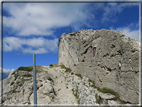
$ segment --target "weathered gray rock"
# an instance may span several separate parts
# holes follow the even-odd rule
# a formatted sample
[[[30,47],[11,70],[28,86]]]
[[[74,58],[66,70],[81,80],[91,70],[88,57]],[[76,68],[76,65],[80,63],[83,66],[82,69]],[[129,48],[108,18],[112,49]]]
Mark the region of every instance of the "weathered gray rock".
[[[51,100],[54,100],[55,96],[56,98],[54,91],[54,90],[51,83],[50,82],[49,80],[48,82],[43,84],[43,86],[39,87],[39,89],[37,91],[37,103],[40,104],[49,104],[53,101]],[[32,105],[34,101],[33,100],[33,93],[30,97],[30,102]]]
[[[103,87],[111,89],[118,93],[120,97],[120,99],[125,101],[126,102],[135,103],[139,103],[139,51],[140,49],[139,44],[140,42],[135,39],[128,36],[119,31],[112,31],[104,29],[95,31],[93,30],[87,30],[83,29],[77,33],[67,34],[62,34],[60,38],[59,47],[59,64],[63,64],[66,66],[71,68],[74,72],[88,77],[92,80],[95,81],[96,86],[103,88]]]
[[[108,104],[110,105],[118,103],[114,101],[113,100],[113,99],[115,96],[108,93],[103,93],[99,92],[96,88],[92,87],[93,86],[93,83],[90,80],[89,82],[89,78],[85,76],[82,77],[78,75],[78,76],[65,71],[65,69],[61,69],[60,67],[52,68],[46,67],[42,67],[42,73],[41,71],[37,73],[37,103],[38,105],[57,104],[71,104],[78,105],[76,104],[91,105],[98,105],[100,99],[104,100],[99,103],[102,104]],[[15,82],[14,83],[10,85],[10,90],[5,93],[4,92],[3,103],[5,105],[13,104],[28,105],[33,105],[33,83],[27,76],[26,78],[21,75],[17,76],[14,75],[14,79],[16,77],[13,82]],[[9,79],[12,77],[8,77],[8,78],[3,81],[8,81],[7,79]],[[8,82],[4,85],[10,84]],[[26,74],[27,75],[29,75],[30,72]],[[58,78],[55,78],[55,76],[58,76]],[[90,85],[91,83],[92,83],[92,85]],[[1,100],[1,96],[0,98]]]
[[[108,105],[118,105],[116,104],[118,103],[113,100],[108,100]]]
[[[105,93],[98,92],[98,96],[103,99],[108,100],[115,98],[115,96],[109,93],[103,94]]]

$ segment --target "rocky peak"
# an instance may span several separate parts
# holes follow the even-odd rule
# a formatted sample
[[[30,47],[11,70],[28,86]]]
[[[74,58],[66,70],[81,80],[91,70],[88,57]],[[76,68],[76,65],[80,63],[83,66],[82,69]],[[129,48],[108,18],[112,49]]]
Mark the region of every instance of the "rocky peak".
[[[36,66],[37,78],[37,103],[46,105],[47,104],[69,104],[76,105],[80,104],[85,105],[89,104],[94,105],[98,105],[107,104],[109,105],[124,104],[129,106],[131,104],[139,104],[139,49],[140,51],[139,41],[126,35],[119,31],[112,31],[104,29],[100,30],[89,30],[83,29],[77,33],[75,32],[67,34],[63,33],[60,38],[59,43],[59,64],[52,64],[49,66]],[[4,105],[13,104],[33,105],[33,80],[32,67],[20,67],[10,74],[7,78],[3,80],[3,100],[2,102]]]
[[[59,48],[59,64],[63,64],[68,67],[70,68],[76,73],[86,76],[94,81],[97,86],[101,88],[109,88],[116,91],[120,96],[120,98],[127,102],[136,103],[138,103],[139,95],[139,78],[139,54],[140,46],[139,41],[131,37],[126,35],[120,31],[113,31],[104,29],[98,30],[89,30],[83,29],[78,32],[79,33],[67,34],[63,34],[61,37]]]

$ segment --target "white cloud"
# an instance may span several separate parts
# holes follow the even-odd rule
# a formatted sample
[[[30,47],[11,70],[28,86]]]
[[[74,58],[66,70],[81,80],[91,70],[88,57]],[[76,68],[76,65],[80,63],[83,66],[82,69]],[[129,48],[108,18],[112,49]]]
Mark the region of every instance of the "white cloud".
[[[108,3],[107,6],[104,7],[104,12],[102,16],[102,19],[101,20],[103,24],[105,21],[110,21],[114,22],[118,20],[113,18],[115,17],[114,16],[118,13],[122,12],[124,8],[134,6],[139,6],[139,3]]]
[[[30,53],[39,54],[46,53],[50,51],[52,52],[56,52],[57,51],[57,47],[58,39],[56,38],[52,40],[49,40],[42,37],[34,38],[26,39],[15,37],[5,37],[3,40],[3,50],[7,52],[9,51],[16,50],[22,50],[23,53]]]
[[[14,69],[4,69],[3,67],[3,73],[10,73],[14,71]],[[0,68],[0,71],[2,71],[2,68]]]
[[[53,34],[53,30],[51,29],[54,29],[58,27],[63,27],[71,25],[73,22],[77,27],[77,23],[86,24],[85,21],[85,20],[89,20],[94,17],[90,15],[89,17],[86,15],[90,13],[88,12],[90,11],[84,9],[87,8],[88,4],[80,3],[38,3],[40,4],[34,3],[27,3],[22,5],[18,4],[6,4],[2,7],[5,7],[3,8],[9,11],[9,13],[13,16],[9,17],[5,17],[4,15],[3,19],[4,25],[8,27],[11,27],[20,33],[17,34],[20,35],[24,36],[31,35],[51,35]]]
[[[47,50],[44,48],[39,48],[35,50],[31,48],[25,48],[27,49],[23,49],[24,54],[25,53],[29,53],[34,54],[32,53],[37,54],[47,53]]]
[[[139,33],[139,29],[135,29],[133,28],[138,28],[139,24],[137,22],[136,24],[132,23],[127,26],[120,27],[116,28],[110,27],[110,30],[115,30],[120,31],[127,35],[137,39],[138,40],[140,40]]]
[[[5,3],[3,7],[13,16],[11,17],[3,17],[4,25],[10,27],[11,27],[19,34],[16,34],[21,36],[38,35],[43,35],[41,36],[53,35],[54,31],[56,28],[70,26],[70,25],[76,30],[80,30],[80,28],[84,25],[89,26],[87,27],[92,27],[96,26],[97,19],[96,21],[95,19],[95,15],[97,14],[93,15],[92,12],[96,14],[96,10],[104,10],[101,21],[103,23],[107,21],[111,21],[115,22],[118,20],[113,17],[117,14],[115,13],[117,13],[123,12],[121,11],[126,7],[135,6],[133,5],[138,5],[138,3],[117,3],[113,2],[115,3],[107,3],[105,6],[103,2],[98,4],[94,3],[95,4],[91,3],[95,6],[93,6],[88,3],[20,3]],[[91,26],[91,24],[87,22],[92,22],[93,19],[94,26]],[[112,19],[114,20],[110,20],[110,18]]]

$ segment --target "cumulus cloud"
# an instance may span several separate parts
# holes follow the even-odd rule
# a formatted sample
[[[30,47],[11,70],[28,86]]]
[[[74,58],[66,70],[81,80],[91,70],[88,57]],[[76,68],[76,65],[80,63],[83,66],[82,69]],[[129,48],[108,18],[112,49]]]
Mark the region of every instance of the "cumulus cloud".
[[[14,71],[14,69],[4,69],[3,67],[3,73],[10,73]],[[0,68],[1,73],[2,72],[2,68]]]
[[[10,35],[13,31],[15,37],[4,37],[3,42],[3,49],[5,52],[9,52],[14,50],[19,51],[19,50],[23,52],[24,53],[32,53],[39,54],[57,51],[57,47],[58,39],[56,38],[52,40],[44,39],[46,38],[40,37],[36,38],[35,36],[54,36],[54,30],[57,28],[65,27],[70,26],[74,28],[76,30],[80,30],[80,28],[84,25],[91,28],[98,25],[96,18],[97,13],[96,10],[104,10],[103,13],[102,21],[103,23],[114,16],[116,15],[114,14],[121,12],[125,7],[129,7],[133,5],[137,5],[138,4],[128,3],[109,3],[105,5],[104,3],[97,3],[99,4],[94,3],[88,4],[90,3],[4,3],[3,5],[3,9],[7,11],[10,15],[11,16],[3,16],[3,23],[5,28],[10,28],[12,29],[8,31]],[[127,27],[123,28],[118,28],[121,29],[125,33],[129,35],[133,35],[133,37],[135,33],[137,35],[138,31],[130,29],[130,27]],[[33,38],[26,38],[30,36],[34,36]],[[118,21],[115,19],[110,21]],[[8,35],[3,35],[6,36],[10,36]],[[93,20],[93,25],[92,23]]]
[[[132,23],[130,24],[129,25],[116,28],[110,27],[110,30],[115,30],[120,31],[127,35],[137,39],[138,40],[140,40],[139,31],[139,25],[137,22],[136,24]],[[135,28],[137,29],[134,29]]]
[[[83,25],[87,24],[84,22],[87,20],[89,20],[94,17],[92,16],[88,17],[87,15],[90,12],[84,9],[87,8],[88,4],[80,3],[37,3],[27,3],[25,4],[6,4],[3,6],[5,10],[7,10],[11,16],[12,17],[8,17],[4,16],[3,19],[4,26],[11,27],[17,31],[19,35],[25,36],[30,35],[52,35],[54,31],[51,29],[54,29],[58,27],[63,27],[71,25],[73,22],[77,27],[77,23],[81,23]]]
[[[110,3],[106,4],[106,6],[104,8],[104,12],[102,16],[102,19],[101,20],[103,24],[105,21],[109,21],[116,22],[117,20],[118,19],[114,19],[114,16],[118,13],[123,12],[121,11],[125,9],[124,8],[133,6],[137,6],[140,4],[138,3]]]
[[[9,51],[16,50],[22,50],[23,53],[27,53],[38,54],[47,53],[48,51],[52,52],[56,52],[58,47],[57,48],[58,39],[56,38],[52,40],[49,40],[42,37],[25,39],[26,38],[10,37],[5,37],[3,40],[3,50],[7,52]]]

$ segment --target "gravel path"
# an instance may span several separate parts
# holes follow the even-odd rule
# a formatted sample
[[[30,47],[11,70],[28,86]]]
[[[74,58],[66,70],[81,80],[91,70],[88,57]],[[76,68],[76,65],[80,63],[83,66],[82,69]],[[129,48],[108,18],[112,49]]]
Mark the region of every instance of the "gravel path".
[[[55,92],[56,92],[59,103],[60,104],[77,104],[77,100],[73,94],[72,89],[72,87],[67,87],[66,84],[65,80],[65,76],[66,72],[65,74],[64,69],[62,69],[59,67],[55,67],[51,68],[48,66],[43,66],[43,70],[44,68],[47,72],[48,71],[48,73],[53,75],[56,79],[54,81],[54,87],[53,85]],[[51,70],[48,70],[49,68]]]

